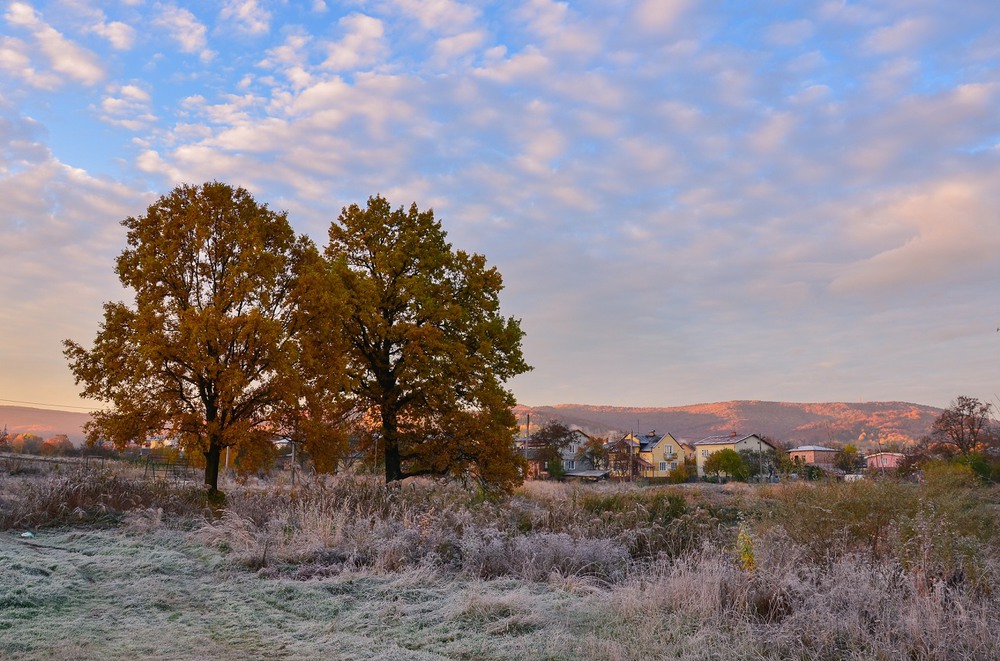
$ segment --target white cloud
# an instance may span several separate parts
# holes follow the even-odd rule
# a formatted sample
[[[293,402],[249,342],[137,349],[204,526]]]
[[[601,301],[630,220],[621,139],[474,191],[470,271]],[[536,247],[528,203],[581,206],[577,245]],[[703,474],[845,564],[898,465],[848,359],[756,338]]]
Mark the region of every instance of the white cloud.
[[[215,54],[207,48],[207,28],[189,10],[172,5],[157,5],[159,16],[154,20],[154,24],[166,29],[171,37],[176,41],[182,52],[197,54],[203,62],[211,61]]]
[[[931,21],[925,18],[910,17],[901,20],[893,24],[879,28],[870,34],[865,41],[866,48],[875,53],[889,53],[910,50],[919,45],[926,36],[931,32],[932,26]]]
[[[26,43],[18,39],[10,37],[1,37],[0,42],[0,71],[4,71],[31,86],[42,89],[55,89],[61,82],[61,78],[50,72],[41,72],[34,69],[31,65],[30,49]]]
[[[112,89],[109,95],[104,98],[100,105],[100,117],[105,122],[125,128],[131,131],[139,131],[147,128],[158,119],[152,112],[150,94],[140,86],[132,84],[127,84]]]
[[[384,27],[380,20],[364,14],[353,13],[340,19],[339,24],[346,34],[340,41],[328,44],[327,48],[328,56],[323,64],[324,68],[336,71],[351,71],[370,67],[382,61],[388,53],[388,46],[384,38]]]
[[[835,293],[859,292],[884,295],[930,285],[972,283],[995,274],[996,255],[1000,253],[1000,218],[995,211],[1000,205],[1000,194],[995,183],[998,172],[993,171],[985,174],[969,175],[961,179],[947,179],[923,185],[920,190],[903,192],[897,200],[872,208],[855,223],[855,240],[876,239],[878,245],[899,236],[890,245],[846,266],[830,285]]]
[[[674,31],[692,4],[692,0],[639,0],[635,7],[633,18],[634,25],[640,32],[647,32],[664,33]]]
[[[67,78],[89,85],[99,82],[105,75],[97,57],[90,51],[65,38],[62,34],[43,21],[34,9],[25,3],[13,2],[8,7],[5,17],[10,24],[28,30],[33,36],[40,50],[48,60],[53,72]]]
[[[97,23],[91,28],[95,33],[105,38],[111,43],[113,47],[119,50],[128,50],[132,48],[135,40],[135,30],[131,26],[121,22],[115,21],[107,23]]]
[[[404,13],[417,19],[423,29],[446,34],[455,34],[466,31],[474,24],[480,13],[478,9],[468,4],[451,0],[390,0],[393,6]]]
[[[467,32],[440,39],[435,42],[434,49],[434,58],[436,62],[443,64],[468,54],[482,45],[485,40],[485,35],[480,32]]]
[[[765,37],[771,43],[777,45],[788,46],[797,45],[809,39],[815,33],[815,28],[812,22],[806,19],[796,19],[796,20],[781,22],[770,25],[765,31]]]
[[[232,20],[243,31],[252,35],[266,34],[270,29],[271,13],[259,5],[256,0],[226,0],[220,12],[220,17],[225,20]]]

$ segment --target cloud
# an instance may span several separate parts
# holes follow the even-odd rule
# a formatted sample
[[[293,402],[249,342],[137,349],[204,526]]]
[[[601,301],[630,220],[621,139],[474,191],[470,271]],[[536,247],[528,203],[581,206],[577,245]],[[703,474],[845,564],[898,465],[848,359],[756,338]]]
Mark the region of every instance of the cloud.
[[[865,39],[864,47],[871,52],[882,54],[910,50],[919,45],[931,32],[932,24],[929,19],[921,17],[908,17],[890,25],[878,28]]]
[[[815,27],[813,23],[806,19],[796,19],[796,20],[781,22],[770,25],[765,31],[765,38],[772,44],[783,46],[791,46],[800,44],[814,35],[815,31]]]
[[[26,43],[21,40],[11,37],[1,37],[0,42],[0,71],[4,71],[33,87],[44,89],[54,89],[62,82],[61,78],[50,72],[43,72],[35,70],[31,65],[30,49]]]
[[[394,8],[411,17],[415,18],[423,29],[445,34],[453,35],[465,31],[474,24],[481,13],[478,9],[468,4],[451,0],[391,0],[391,4]]]
[[[384,38],[385,34],[382,21],[367,15],[354,13],[340,19],[338,24],[346,34],[341,40],[327,44],[327,57],[322,66],[326,69],[337,71],[350,71],[370,67],[382,61],[388,52],[388,46]]]
[[[59,162],[44,144],[44,126],[8,111],[0,105],[0,230],[4,237],[4,253],[17,256],[17,268],[0,269],[0,290],[5,304],[0,308],[0,323],[7,329],[26,328],[30,331],[8,334],[0,347],[0,392],[43,394],[32,401],[74,403],[76,390],[61,354],[61,341],[68,337],[87,343],[96,331],[102,302],[121,293],[115,282],[113,258],[124,244],[124,234],[118,221],[142,208],[149,198],[122,184],[94,178]]]
[[[639,31],[649,33],[666,33],[675,30],[693,3],[689,0],[640,0],[636,3],[633,15],[633,24]]]
[[[220,19],[233,21],[241,31],[251,35],[258,35],[267,33],[270,28],[271,14],[264,8],[260,6],[256,0],[226,0],[220,12]]]
[[[95,33],[105,38],[111,43],[113,47],[119,50],[128,50],[132,48],[135,40],[135,30],[131,26],[121,22],[115,21],[104,23],[105,22],[95,24],[92,29]]]
[[[71,80],[89,85],[95,84],[104,78],[105,73],[96,56],[90,51],[65,38],[62,34],[43,21],[36,11],[28,4],[13,1],[8,7],[5,18],[11,25],[25,29],[31,33],[41,52],[46,58],[53,72]],[[41,87],[51,87],[46,84]]]
[[[126,84],[112,89],[110,94],[103,99],[100,105],[100,116],[103,121],[125,128],[131,131],[140,131],[147,128],[157,120],[151,109],[151,100],[150,95],[144,88],[134,84]]]
[[[854,223],[856,241],[869,239],[871,233],[862,229],[872,223],[878,231],[872,238],[883,244],[885,231],[891,228],[891,235],[899,237],[888,246],[846,266],[830,285],[833,292],[840,294],[858,292],[884,296],[897,292],[935,285],[970,283],[995,275],[996,255],[1000,253],[1000,218],[995,211],[1000,205],[1000,194],[995,185],[999,171],[994,170],[984,174],[968,175],[960,179],[945,179],[921,186],[920,190],[902,192],[898,199],[865,212],[860,223]]]
[[[159,14],[153,21],[154,25],[163,27],[178,44],[182,52],[196,54],[204,63],[209,61],[216,55],[207,48],[207,28],[189,10],[173,5],[157,5]]]

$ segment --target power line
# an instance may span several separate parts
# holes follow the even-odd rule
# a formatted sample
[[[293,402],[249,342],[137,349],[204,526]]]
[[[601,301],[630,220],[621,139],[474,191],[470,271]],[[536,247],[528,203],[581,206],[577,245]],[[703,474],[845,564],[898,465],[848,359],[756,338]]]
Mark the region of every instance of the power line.
[[[89,407],[69,405],[46,403],[12,400],[0,398],[0,402],[16,404],[39,406],[54,408],[63,408],[76,409],[91,412],[96,407]]]

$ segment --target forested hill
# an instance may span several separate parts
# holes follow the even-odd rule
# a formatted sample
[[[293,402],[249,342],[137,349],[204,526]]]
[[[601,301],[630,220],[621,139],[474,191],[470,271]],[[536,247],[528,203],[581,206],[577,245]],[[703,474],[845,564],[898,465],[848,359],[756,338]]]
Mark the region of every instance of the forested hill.
[[[16,406],[8,406],[0,405],[0,432],[5,426],[11,435],[22,433],[31,433],[44,439],[59,434],[66,434],[74,445],[79,446],[84,442],[83,426],[90,418],[89,414],[81,412],[70,412],[57,410]]]
[[[906,443],[926,435],[932,422],[941,412],[940,408],[900,402],[832,403],[800,403],[744,401],[663,408],[619,407],[569,404],[539,407],[517,406],[515,411],[523,433],[529,413],[533,430],[550,420],[557,420],[595,435],[605,435],[617,432],[668,432],[680,439],[695,440],[706,436],[731,432],[763,434],[787,445],[858,443],[862,433],[861,445],[867,447],[873,430],[877,430],[883,442]],[[82,426],[89,418],[89,414],[15,406],[0,406],[0,430],[5,425],[11,434],[29,432],[45,438],[58,434],[66,434],[76,446],[83,442]]]
[[[645,433],[654,430],[661,434],[669,432],[678,439],[696,440],[707,436],[732,432],[763,434],[790,447],[805,444],[834,445],[849,443],[860,444],[864,449],[874,445],[873,429],[877,431],[882,442],[905,444],[921,438],[927,434],[933,421],[941,412],[939,408],[903,402],[825,403],[800,403],[749,401],[726,402],[665,408],[619,407],[569,404],[540,407],[519,406],[514,409],[523,433],[529,413],[533,430],[550,420],[557,420],[592,434],[605,435],[617,432]]]

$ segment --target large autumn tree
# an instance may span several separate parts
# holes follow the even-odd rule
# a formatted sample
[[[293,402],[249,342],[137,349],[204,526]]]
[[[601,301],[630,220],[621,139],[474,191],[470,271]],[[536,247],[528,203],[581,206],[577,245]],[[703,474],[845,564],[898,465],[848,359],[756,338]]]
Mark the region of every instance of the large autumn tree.
[[[417,206],[393,208],[382,196],[370,197],[366,207],[347,206],[330,228],[326,259],[345,293],[345,336],[349,342],[347,391],[358,409],[366,412],[370,421],[370,445],[383,463],[387,482],[419,475],[476,477],[487,483],[506,487],[520,480],[523,461],[515,448],[516,421],[511,409],[515,399],[503,385],[506,380],[530,369],[522,357],[520,322],[500,315],[501,274],[480,255],[453,249],[432,210],[420,211]]]
[[[124,219],[128,245],[117,259],[116,272],[122,284],[134,294],[134,305],[111,301],[104,306],[104,318],[90,350],[68,339],[64,351],[83,396],[108,403],[110,407],[95,412],[87,428],[88,440],[109,439],[119,447],[161,432],[178,437],[186,450],[203,452],[206,461],[205,484],[216,492],[222,449],[233,446],[248,457],[268,457],[273,435],[308,417],[309,410],[326,413],[324,394],[337,392],[335,364],[325,360],[323,375],[310,378],[310,350],[336,342],[338,336],[328,330],[337,307],[321,256],[310,240],[295,235],[285,215],[256,202],[246,190],[213,181],[200,186],[180,186],[150,205],[145,215]],[[328,434],[297,432],[306,442],[319,446]],[[323,333],[322,339],[302,334],[306,331]]]

